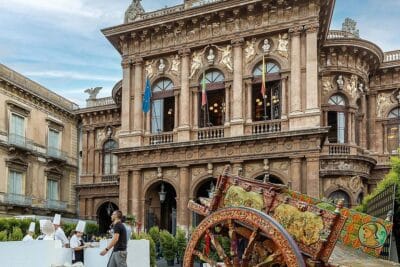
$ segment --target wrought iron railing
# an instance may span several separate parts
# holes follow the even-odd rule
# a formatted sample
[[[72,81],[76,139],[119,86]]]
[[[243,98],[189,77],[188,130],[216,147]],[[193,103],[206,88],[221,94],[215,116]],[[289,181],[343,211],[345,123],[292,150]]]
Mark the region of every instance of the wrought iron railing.
[[[329,153],[329,155],[349,155],[351,152],[351,147],[345,144],[327,144],[328,149]]]
[[[28,139],[24,136],[19,135],[10,133],[8,136],[8,144],[11,145],[24,148],[29,149],[33,148],[33,141],[29,139]]]
[[[213,139],[223,138],[225,133],[224,132],[224,127],[222,126],[216,126],[218,127],[203,128],[199,129],[197,133],[198,140]]]
[[[7,193],[1,193],[0,196],[0,202],[6,203],[7,204],[25,206],[31,206],[32,204],[32,197],[21,194]]]
[[[45,207],[49,209],[56,210],[66,210],[67,208],[67,202],[63,201],[48,199],[45,202]]]
[[[254,122],[252,125],[252,134],[255,135],[267,133],[270,133],[281,132],[282,129],[281,124],[282,122],[279,120],[275,121],[268,121]]]
[[[102,182],[108,182],[106,183],[115,182],[119,181],[119,175],[103,175],[102,178]]]
[[[174,136],[173,132],[165,132],[167,133],[154,134],[150,136],[150,145],[164,144],[167,143],[173,143],[174,139]]]
[[[51,157],[52,158],[63,160],[67,160],[68,155],[67,154],[67,153],[57,148],[53,147],[48,147],[47,150],[47,156]]]

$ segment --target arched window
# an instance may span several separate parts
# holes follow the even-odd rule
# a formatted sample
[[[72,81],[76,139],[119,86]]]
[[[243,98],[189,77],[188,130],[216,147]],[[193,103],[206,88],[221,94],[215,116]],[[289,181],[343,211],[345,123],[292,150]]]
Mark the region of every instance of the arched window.
[[[107,141],[106,141],[103,146],[103,174],[106,175],[117,174],[118,172],[118,159],[117,155],[113,154],[112,151],[118,148],[118,146],[117,142],[111,139]]]
[[[157,81],[152,87],[152,99],[151,122],[151,133],[171,132],[174,128],[174,117],[175,99],[173,91],[174,86],[172,80],[164,78]]]
[[[333,201],[334,204],[337,204],[339,200],[343,200],[344,202],[344,207],[350,208],[351,203],[350,198],[348,194],[342,190],[339,190],[335,191],[329,195],[329,199]]]
[[[388,152],[391,154],[397,154],[400,144],[400,131],[400,109],[398,108],[394,108],[394,109],[390,111],[388,115],[387,134],[387,140]]]
[[[328,134],[328,139],[330,143],[341,143],[341,144],[346,142],[347,131],[346,122],[346,100],[343,96],[339,94],[335,94],[330,97],[328,101],[329,107],[327,114],[327,125],[331,127]]]
[[[262,88],[263,77],[263,64],[262,62],[255,67],[253,71],[252,99],[252,117],[253,121],[273,120],[281,118],[281,86],[280,67],[275,63],[268,60],[265,64],[265,92]]]
[[[225,121],[225,87],[224,82],[225,78],[223,72],[214,69],[206,71],[203,80],[203,75],[201,76],[200,81],[199,105],[200,109],[199,116],[199,123],[200,127],[210,127],[224,125]]]

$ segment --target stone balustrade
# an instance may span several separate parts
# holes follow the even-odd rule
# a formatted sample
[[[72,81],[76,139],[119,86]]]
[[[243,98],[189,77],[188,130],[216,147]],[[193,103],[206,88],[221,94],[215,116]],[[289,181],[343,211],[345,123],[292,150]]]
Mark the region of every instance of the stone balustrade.
[[[216,127],[202,128],[197,131],[197,136],[198,140],[214,139],[223,138],[224,136],[224,127],[222,126],[218,126]]]
[[[281,120],[277,120],[275,121],[266,121],[254,122],[252,125],[252,133],[253,135],[257,135],[267,133],[281,132],[282,128],[281,125],[282,121]]]
[[[173,143],[174,141],[174,136],[173,132],[164,132],[166,133],[155,134],[151,135],[150,138],[150,145],[164,144],[169,143]]]
[[[384,54],[384,62],[399,61],[400,61],[400,50],[396,50],[394,51],[385,52]]]
[[[328,144],[327,146],[329,155],[349,155],[351,151],[351,147],[349,145],[343,144]]]
[[[328,34],[327,39],[342,39],[353,38],[360,39],[357,36],[349,32],[338,30],[330,30]]]

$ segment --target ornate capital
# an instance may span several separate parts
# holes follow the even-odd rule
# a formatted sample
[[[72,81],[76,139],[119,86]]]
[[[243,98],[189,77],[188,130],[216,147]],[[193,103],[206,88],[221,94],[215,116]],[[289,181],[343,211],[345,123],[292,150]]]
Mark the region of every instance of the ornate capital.
[[[191,52],[192,51],[188,48],[183,48],[179,50],[178,53],[181,57],[189,56]]]
[[[133,57],[135,58],[131,59],[132,64],[136,66],[138,65],[142,65],[144,62],[143,58],[141,57]]]
[[[304,26],[304,30],[305,29],[307,33],[314,33],[318,31],[319,27],[319,23],[317,22],[310,24]]]
[[[231,43],[233,46],[234,47],[242,46],[244,42],[244,38],[239,38],[231,40]]]
[[[298,36],[303,32],[304,28],[305,27],[298,25],[300,26],[295,26],[289,29],[289,33],[292,37],[294,36]]]
[[[131,65],[131,60],[128,58],[126,57],[122,59],[121,64],[122,68],[129,68]]]

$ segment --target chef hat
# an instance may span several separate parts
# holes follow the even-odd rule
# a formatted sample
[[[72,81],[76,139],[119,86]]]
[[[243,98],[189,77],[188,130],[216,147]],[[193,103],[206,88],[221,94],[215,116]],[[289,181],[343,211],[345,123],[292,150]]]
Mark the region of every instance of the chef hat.
[[[86,222],[82,221],[78,221],[78,223],[75,230],[79,232],[82,232],[83,233],[85,229]]]
[[[46,221],[47,220],[42,219],[40,221],[39,219],[40,229],[41,230],[42,230],[44,225]]]
[[[61,215],[59,214],[55,214],[53,221],[53,224],[58,225],[60,225],[61,221]]]
[[[55,230],[54,226],[50,220],[45,220],[45,222],[43,226],[42,232],[46,235],[50,235],[49,236],[54,234]]]
[[[31,222],[29,228],[29,230],[27,231],[31,232],[35,232],[35,222]]]

